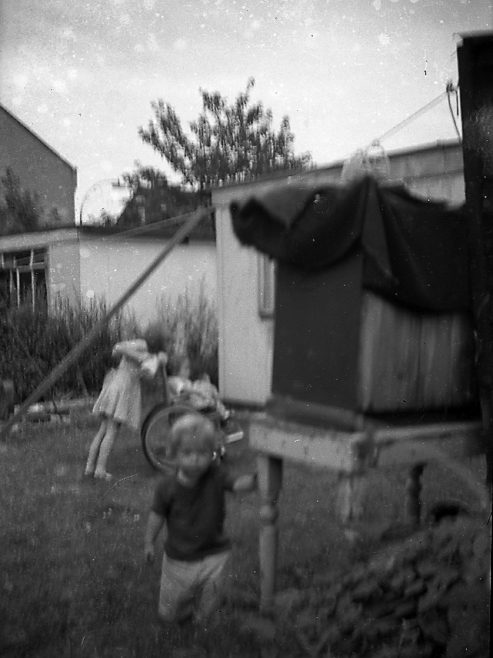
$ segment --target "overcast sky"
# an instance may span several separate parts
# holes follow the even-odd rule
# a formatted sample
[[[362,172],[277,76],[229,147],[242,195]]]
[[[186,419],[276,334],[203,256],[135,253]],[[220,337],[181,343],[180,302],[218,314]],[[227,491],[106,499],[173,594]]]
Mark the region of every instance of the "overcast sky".
[[[185,129],[201,110],[200,88],[220,92],[232,101],[251,75],[257,80],[252,97],[272,109],[276,128],[285,113],[290,117],[297,153],[309,150],[318,165],[336,161],[365,146],[444,91],[448,79],[457,82],[457,34],[492,28],[493,10],[490,0],[188,0],[88,0],[0,0],[0,101],[78,169],[78,202],[85,197],[88,204],[110,193],[107,184],[91,185],[132,170],[135,160],[169,171],[161,158],[139,139],[137,129],[152,117],[151,101],[162,98],[176,109]],[[445,98],[418,119],[381,143],[388,150],[454,138],[455,131]]]

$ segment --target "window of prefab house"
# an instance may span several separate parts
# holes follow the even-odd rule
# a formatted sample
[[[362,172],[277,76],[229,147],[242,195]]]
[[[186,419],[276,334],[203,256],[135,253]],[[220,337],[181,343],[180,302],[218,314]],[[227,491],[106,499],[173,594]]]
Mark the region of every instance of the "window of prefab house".
[[[33,249],[24,251],[10,252],[0,252],[0,303],[10,307],[18,307],[27,303],[31,304],[33,309],[37,308],[41,305],[46,307],[47,299],[46,276],[47,257],[45,249]]]
[[[272,318],[274,315],[275,289],[275,262],[264,255],[258,254],[258,305],[260,317],[267,318]]]

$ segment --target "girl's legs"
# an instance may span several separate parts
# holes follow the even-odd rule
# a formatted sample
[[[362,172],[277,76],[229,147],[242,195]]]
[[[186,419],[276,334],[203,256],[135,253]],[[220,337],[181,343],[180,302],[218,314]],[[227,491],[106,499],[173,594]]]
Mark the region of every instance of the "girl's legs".
[[[106,472],[106,464],[119,428],[119,424],[113,419],[107,419],[106,431],[103,439],[100,445],[96,466],[94,473],[94,477],[108,479],[112,476]]]
[[[106,432],[107,426],[107,419],[103,419],[99,429],[92,441],[89,450],[86,465],[85,471],[85,475],[93,475],[95,468],[100,446]]]

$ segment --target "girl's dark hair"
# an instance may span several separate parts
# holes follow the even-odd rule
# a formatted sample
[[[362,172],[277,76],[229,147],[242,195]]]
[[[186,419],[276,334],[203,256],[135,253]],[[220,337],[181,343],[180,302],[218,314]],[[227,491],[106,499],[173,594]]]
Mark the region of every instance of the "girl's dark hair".
[[[147,344],[149,352],[153,353],[157,353],[161,351],[165,352],[165,345],[164,336],[162,331],[159,327],[150,325],[145,331],[143,337]]]

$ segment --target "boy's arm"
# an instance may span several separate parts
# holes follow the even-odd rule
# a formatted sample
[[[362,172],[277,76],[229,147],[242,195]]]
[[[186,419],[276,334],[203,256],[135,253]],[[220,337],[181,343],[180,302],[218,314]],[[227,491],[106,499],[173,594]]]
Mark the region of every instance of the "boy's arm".
[[[234,480],[232,488],[233,492],[251,492],[257,488],[257,474],[247,474],[238,477]]]
[[[155,554],[154,549],[154,544],[158,535],[165,523],[165,518],[161,516],[152,510],[150,510],[145,533],[145,545],[144,549],[146,560],[149,562],[153,562]]]

